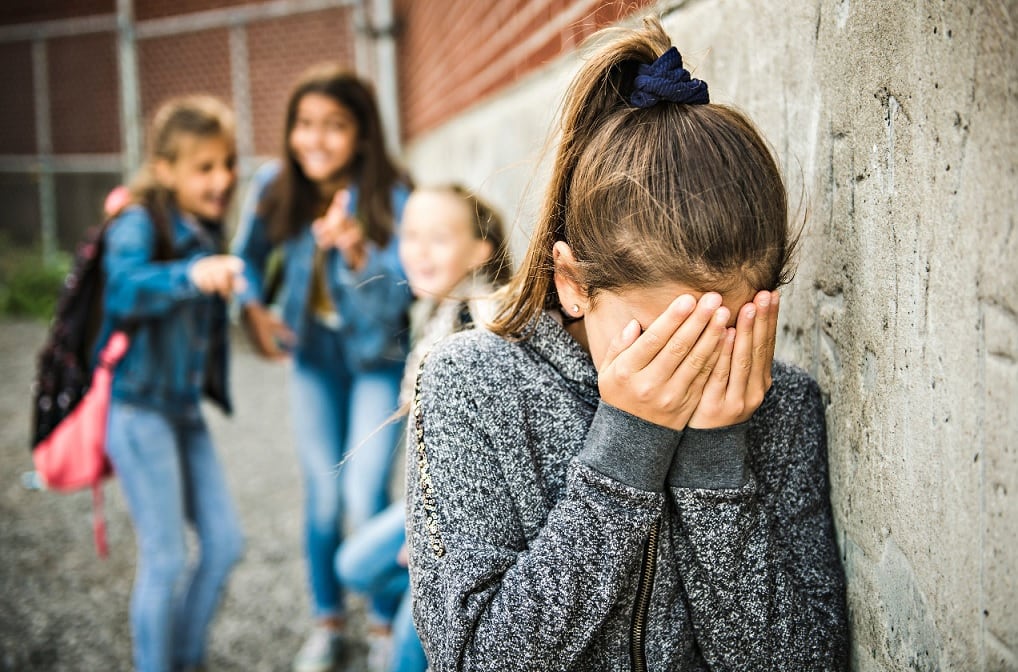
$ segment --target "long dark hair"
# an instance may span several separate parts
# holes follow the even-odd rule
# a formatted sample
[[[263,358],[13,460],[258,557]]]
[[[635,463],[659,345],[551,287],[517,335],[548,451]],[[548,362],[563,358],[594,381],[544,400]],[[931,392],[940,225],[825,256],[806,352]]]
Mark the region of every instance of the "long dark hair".
[[[558,300],[554,284],[553,246],[558,240],[569,243],[576,260],[574,279],[592,299],[600,292],[645,287],[669,281],[703,291],[727,291],[743,282],[756,289],[774,289],[790,279],[790,261],[797,237],[790,232],[784,183],[768,146],[746,115],[725,105],[663,103],[640,109],[629,102],[638,65],[651,63],[672,46],[659,22],[649,18],[641,30],[620,29],[605,33],[615,38],[596,51],[576,76],[566,96],[562,117],[561,138],[545,200],[525,259],[507,288],[492,330],[506,337],[517,338],[544,308],[555,308]]]
[[[349,172],[359,188],[358,218],[362,223],[366,237],[380,246],[386,245],[395,231],[390,189],[396,183],[401,182],[409,185],[409,180],[387,153],[375,95],[370,85],[337,64],[326,63],[312,67],[301,76],[290,95],[286,110],[282,170],[268,190],[260,206],[262,215],[267,218],[270,237],[275,243],[296,235],[324,210],[325,204],[315,184],[304,173],[291,150],[289,139],[297,119],[299,105],[304,96],[314,93],[329,97],[350,111],[356,119],[358,130],[357,149]]]

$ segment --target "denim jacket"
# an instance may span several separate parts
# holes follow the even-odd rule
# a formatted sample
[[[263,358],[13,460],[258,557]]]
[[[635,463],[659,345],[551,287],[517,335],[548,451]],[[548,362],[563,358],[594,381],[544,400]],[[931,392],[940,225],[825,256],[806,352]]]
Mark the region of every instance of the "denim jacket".
[[[218,252],[222,232],[186,220],[180,213],[172,212],[172,259],[155,261],[156,237],[155,225],[147,211],[139,206],[131,206],[111,222],[104,234],[105,250],[103,260],[105,277],[103,321],[98,342],[103,344],[114,329],[127,329],[131,337],[131,347],[118,365],[113,380],[112,395],[114,399],[144,406],[172,414],[196,413],[203,390],[229,414],[232,409],[227,389],[228,342],[226,304],[220,297],[202,294],[188,276],[189,268],[197,259]]]
[[[340,317],[339,329],[347,366],[356,372],[402,363],[406,357],[408,346],[406,312],[412,298],[398,255],[398,236],[394,235],[383,249],[369,241],[365,268],[359,271],[350,270],[338,250],[329,250],[325,257],[326,287]],[[279,172],[279,164],[274,162],[259,169],[253,179],[231,250],[245,261],[246,289],[236,297],[241,306],[260,301],[263,290],[266,263],[273,248],[266,229],[267,223],[259,213],[259,205],[268,188]],[[309,224],[281,244],[283,262],[282,279],[277,298],[283,322],[297,335],[296,348],[301,349],[309,310],[308,305],[316,246]],[[394,185],[391,195],[396,232],[410,191],[405,185]],[[353,185],[350,190],[350,212],[357,212],[358,189]]]

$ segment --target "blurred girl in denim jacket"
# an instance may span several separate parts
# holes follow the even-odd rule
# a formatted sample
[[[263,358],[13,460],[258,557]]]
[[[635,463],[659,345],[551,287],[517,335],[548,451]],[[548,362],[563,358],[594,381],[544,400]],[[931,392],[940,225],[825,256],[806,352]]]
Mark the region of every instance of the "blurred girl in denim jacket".
[[[228,413],[231,405],[226,391],[227,339],[225,299],[244,282],[239,258],[217,253],[222,243],[222,224],[235,184],[235,148],[231,113],[221,102],[207,96],[173,99],[160,108],[154,119],[148,162],[130,188],[130,199],[105,231],[105,309],[100,343],[115,329],[127,329],[132,345],[114,373],[106,450],[117,472],[135,528],[139,556],[130,609],[135,667],[141,672],[196,669],[204,663],[207,632],[228,574],[243,550],[238,519],[199,406],[203,390]],[[196,563],[189,568],[184,522],[192,524],[201,546]]]
[[[387,487],[399,426],[385,421],[394,413],[407,350],[406,311],[411,298],[397,253],[397,228],[409,189],[386,151],[375,97],[367,84],[335,66],[323,65],[306,72],[290,96],[285,115],[285,157],[257,172],[233,248],[245,262],[247,288],[238,296],[254,346],[265,356],[278,359],[292,353],[292,420],[305,489],[305,532],[312,602],[317,625],[297,656],[294,667],[299,672],[328,670],[335,664],[344,615],[342,587],[333,570],[333,560],[340,543],[343,525],[354,529],[388,504]],[[263,294],[270,253],[281,248],[281,278],[276,299],[282,314],[278,317],[265,307]]]

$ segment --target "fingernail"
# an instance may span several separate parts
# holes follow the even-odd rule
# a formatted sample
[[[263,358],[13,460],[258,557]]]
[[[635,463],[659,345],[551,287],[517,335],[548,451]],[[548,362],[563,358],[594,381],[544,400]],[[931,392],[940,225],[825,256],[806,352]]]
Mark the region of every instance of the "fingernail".
[[[675,305],[677,309],[683,312],[689,312],[694,308],[696,301],[691,295],[682,295],[676,300]]]
[[[726,325],[730,316],[729,310],[723,306],[718,308],[713,317],[715,323],[721,326]]]
[[[714,310],[721,306],[722,302],[722,298],[718,293],[711,292],[704,295],[701,300],[706,308]]]
[[[639,335],[640,329],[640,324],[636,319],[632,319],[626,326],[623,333],[624,338],[629,339]]]
[[[752,303],[748,305],[745,311],[745,315],[747,318],[751,318],[755,317],[756,313],[756,306]]]
[[[761,308],[765,308],[769,306],[771,301],[771,297],[770,293],[765,292],[759,297],[758,302]]]

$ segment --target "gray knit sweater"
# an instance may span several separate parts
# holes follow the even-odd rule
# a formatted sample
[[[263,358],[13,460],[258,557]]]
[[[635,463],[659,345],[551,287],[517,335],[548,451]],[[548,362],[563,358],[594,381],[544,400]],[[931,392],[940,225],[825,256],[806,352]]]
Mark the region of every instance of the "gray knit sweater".
[[[593,361],[553,318],[542,314],[527,339],[513,343],[482,330],[457,334],[437,345],[424,364],[414,405],[407,462],[408,536],[415,622],[433,670],[839,670],[848,667],[844,579],[836,548],[828,493],[824,412],[816,383],[799,369],[775,363],[771,391],[750,421],[731,428],[677,432],[654,425],[600,402]]]

